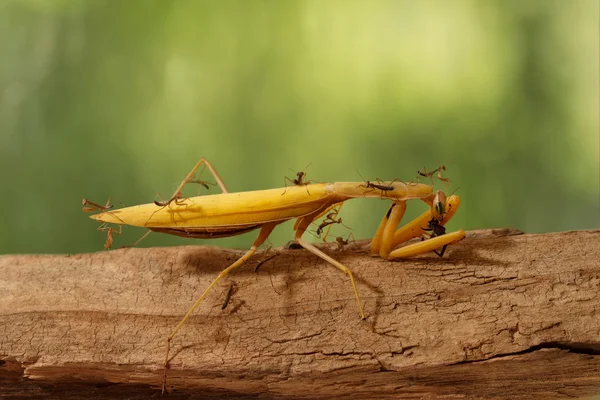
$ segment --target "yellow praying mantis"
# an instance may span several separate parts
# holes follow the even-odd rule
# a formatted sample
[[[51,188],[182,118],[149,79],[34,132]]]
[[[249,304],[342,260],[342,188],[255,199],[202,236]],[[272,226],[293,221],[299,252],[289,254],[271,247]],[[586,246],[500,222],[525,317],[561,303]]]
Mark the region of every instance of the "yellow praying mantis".
[[[243,192],[229,192],[220,176],[208,160],[201,158],[187,175],[175,192],[167,201],[150,203],[113,210],[97,207],[102,213],[91,215],[92,219],[106,223],[143,227],[152,231],[192,238],[218,238],[238,235],[259,229],[258,236],[248,251],[232,264],[221,272],[191,307],[167,339],[162,390],[165,391],[171,341],[186,321],[217,283],[249,259],[264,242],[276,226],[291,219],[296,219],[294,226],[296,243],[340,270],[348,276],[357,302],[361,319],[365,316],[353,273],[350,269],[301,237],[312,222],[327,214],[347,200],[366,197],[392,200],[392,204],[378,227],[370,247],[371,254],[389,260],[417,255],[445,247],[464,238],[465,233],[461,230],[446,234],[444,226],[458,209],[460,201],[457,195],[446,197],[442,191],[435,192],[432,186],[419,183],[408,183],[397,181],[380,181],[376,184],[369,182],[301,183],[291,187]],[[195,171],[203,164],[214,177],[222,193],[185,198],[181,193],[185,185],[194,181]],[[407,224],[397,229],[406,209],[406,201],[417,198],[429,205],[428,210]],[[433,231],[426,240],[395,249],[398,245],[416,237],[422,237],[425,230]]]

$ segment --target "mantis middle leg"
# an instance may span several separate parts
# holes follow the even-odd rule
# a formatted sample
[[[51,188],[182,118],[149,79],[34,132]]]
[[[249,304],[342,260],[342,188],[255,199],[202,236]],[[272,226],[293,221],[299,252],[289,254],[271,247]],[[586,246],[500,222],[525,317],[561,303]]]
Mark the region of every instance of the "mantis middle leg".
[[[329,256],[311,244],[302,239],[301,237],[310,224],[314,220],[314,216],[308,216],[300,219],[297,224],[295,237],[295,241],[307,250],[321,258],[342,271],[343,272],[350,277],[351,282],[357,301],[361,318],[365,319],[363,308],[352,271],[347,267]]]

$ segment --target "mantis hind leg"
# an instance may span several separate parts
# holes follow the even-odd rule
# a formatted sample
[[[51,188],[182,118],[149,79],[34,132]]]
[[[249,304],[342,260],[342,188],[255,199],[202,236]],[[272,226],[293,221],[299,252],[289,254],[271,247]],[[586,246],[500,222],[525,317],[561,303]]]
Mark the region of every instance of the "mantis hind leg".
[[[223,193],[229,193],[223,181],[216,170],[206,158],[201,158],[187,175],[180,185],[176,190],[172,196],[167,201],[163,202],[158,202],[158,205],[167,205],[181,197],[184,186],[191,181],[194,177],[195,171],[203,164],[207,167],[212,174],[220,188]]]
[[[232,271],[243,264],[245,262],[255,253],[257,248],[265,241],[277,224],[276,222],[263,225],[258,237],[248,251],[234,263],[222,271],[209,286],[192,306],[167,339],[164,368],[162,389],[162,393],[164,393],[166,389],[167,370],[169,359],[170,345],[173,338],[181,328],[182,326],[211,290],[219,281],[225,277]]]
[[[358,305],[361,318],[365,319],[363,308],[358,291],[352,271],[346,266],[324,253],[313,245],[307,242],[303,239],[301,237],[314,218],[310,217],[306,217],[301,220],[296,230],[295,241],[307,250],[321,258],[342,271],[349,276]]]

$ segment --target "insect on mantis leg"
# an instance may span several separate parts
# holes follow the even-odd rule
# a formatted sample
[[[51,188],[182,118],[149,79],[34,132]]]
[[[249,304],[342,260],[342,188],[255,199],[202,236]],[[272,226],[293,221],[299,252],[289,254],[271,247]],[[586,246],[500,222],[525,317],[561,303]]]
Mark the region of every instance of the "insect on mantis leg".
[[[392,239],[391,248],[403,243],[413,238],[423,235],[424,229],[428,227],[428,223],[432,218],[432,214],[430,209],[429,209],[417,217],[398,229],[394,234]]]
[[[412,256],[435,250],[461,240],[465,235],[464,231],[460,230],[455,232],[445,234],[427,239],[419,243],[412,244],[390,252],[387,259],[391,259]],[[402,227],[395,232],[392,239],[392,248],[411,239],[422,235],[425,229],[429,226],[429,222],[432,218],[431,208],[425,212]],[[452,217],[457,210],[460,204],[460,198],[454,194],[447,199],[444,215],[438,225],[444,226]],[[426,203],[430,205],[430,201],[423,199]]]
[[[419,216],[397,230],[394,235],[393,238],[392,248],[413,238],[421,236],[424,230],[429,226],[429,222],[433,216],[430,208]],[[443,218],[439,223],[442,227],[450,220],[457,210],[460,204],[460,198],[455,195],[448,197]],[[427,199],[421,199],[431,207],[433,203]]]
[[[336,203],[326,208],[321,212],[320,213],[313,217],[311,222],[316,220],[329,213],[329,211],[334,210],[336,216],[338,215],[340,211],[343,204],[341,201],[340,203]],[[294,229],[296,229],[298,225],[298,223],[297,222]],[[337,207],[337,211],[335,210]]]
[[[303,218],[296,231],[295,241],[307,250],[321,258],[336,267],[349,276],[352,284],[359,308],[361,318],[365,319],[363,308],[352,271],[347,267],[324,253],[313,245],[300,238],[312,221],[312,218]]]
[[[387,259],[392,259],[413,256],[433,251],[459,241],[465,237],[465,233],[462,229],[454,232],[449,233],[406,246],[393,251],[388,255]]]
[[[343,205],[343,203],[337,203],[336,206],[337,206],[334,210],[334,214],[333,219],[335,219],[339,214]],[[326,240],[329,234],[332,227],[332,224],[331,224],[327,226],[327,230],[325,233],[324,237],[322,238],[323,242],[326,242]],[[340,224],[341,222],[341,217],[339,220]]]
[[[194,178],[194,174],[197,169],[203,164],[207,167],[212,174],[220,188],[223,193],[229,193],[223,181],[215,169],[206,158],[201,158],[191,170],[171,197],[171,198],[166,201],[156,202],[157,205],[167,205],[176,200],[181,196],[181,192],[186,184]]]
[[[162,391],[164,393],[166,389],[166,382],[168,362],[168,358],[170,349],[170,345],[173,338],[185,322],[204,299],[210,291],[219,281],[225,277],[232,271],[243,264],[245,262],[255,253],[257,249],[267,238],[278,223],[269,223],[262,226],[261,230],[258,237],[248,251],[234,263],[222,271],[209,286],[188,311],[167,339],[164,368]]]

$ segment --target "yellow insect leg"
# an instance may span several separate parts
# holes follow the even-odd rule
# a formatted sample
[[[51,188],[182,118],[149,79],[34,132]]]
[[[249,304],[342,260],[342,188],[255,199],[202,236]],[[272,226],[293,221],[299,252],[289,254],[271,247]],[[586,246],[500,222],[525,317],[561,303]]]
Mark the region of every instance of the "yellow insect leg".
[[[263,225],[258,237],[255,241],[250,249],[239,259],[230,266],[223,270],[204,292],[200,297],[188,311],[172,333],[168,336],[165,357],[162,391],[164,393],[166,386],[167,368],[169,359],[168,358],[171,342],[176,333],[177,333],[185,322],[199,305],[209,292],[221,279],[225,277],[233,270],[241,265],[251,257],[255,253],[257,248],[265,241],[277,224],[276,222]]]
[[[464,231],[460,230],[455,232],[449,233],[431,238],[424,241],[403,247],[393,251],[382,257],[388,259],[400,258],[413,256],[425,253],[456,242],[466,237]],[[428,210],[395,232],[391,241],[391,248],[415,237],[421,236],[424,228],[428,227],[429,220],[431,219],[431,210]],[[450,220],[457,210],[460,204],[460,198],[454,194],[447,199],[445,217],[440,221],[440,225],[444,225]],[[389,228],[389,222],[387,228]]]
[[[370,250],[370,256],[379,256],[379,249],[381,246],[381,242],[382,236],[390,214],[392,210],[396,205],[395,203],[392,203],[390,207],[382,219],[374,236],[371,243]]]
[[[432,216],[431,210],[429,209],[420,215],[397,230],[393,235],[390,245],[392,248],[413,238],[421,236],[426,228],[427,228]]]
[[[428,210],[399,229],[395,232],[391,246],[392,248],[413,238],[421,236],[423,233],[423,229],[426,229],[432,217],[431,209]],[[440,223],[443,226],[450,220],[457,210],[460,204],[460,198],[456,195],[452,195],[447,199],[446,206],[446,210],[444,217]]]
[[[186,184],[193,179],[195,171],[203,164],[206,166],[213,175],[222,192],[225,193],[229,193],[223,181],[215,169],[206,158],[201,158],[192,169],[188,174],[174,193],[172,197],[165,203],[170,203],[177,199],[181,196],[181,192]]]
[[[371,243],[371,255],[379,255],[385,259],[393,247],[392,238],[396,228],[403,216],[406,209],[406,202],[393,203],[388,210],[386,214],[383,218]]]
[[[429,252],[439,248],[462,240],[465,236],[465,232],[462,230],[457,230],[459,231],[449,233],[406,246],[393,251],[388,255],[387,259],[393,259],[413,256]]]
[[[406,202],[398,202],[396,206],[392,208],[390,213],[388,219],[387,223],[383,231],[381,239],[381,245],[379,251],[379,255],[386,260],[392,248],[392,240],[397,227],[401,220],[405,212],[406,208]]]
[[[298,229],[296,230],[295,241],[307,250],[321,258],[339,269],[350,277],[351,282],[357,301],[361,318],[365,319],[363,308],[352,271],[347,267],[324,253],[313,245],[300,238],[313,219],[314,218],[305,218],[299,225]]]

